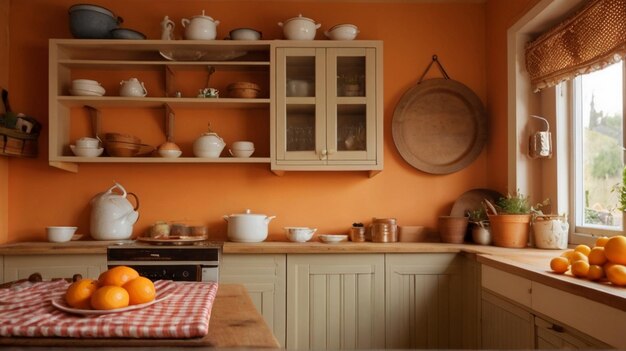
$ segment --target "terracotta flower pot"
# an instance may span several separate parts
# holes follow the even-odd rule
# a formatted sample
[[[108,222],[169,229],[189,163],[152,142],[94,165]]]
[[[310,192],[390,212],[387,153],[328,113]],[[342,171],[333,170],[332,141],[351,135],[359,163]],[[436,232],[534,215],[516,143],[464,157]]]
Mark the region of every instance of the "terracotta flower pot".
[[[492,241],[495,246],[514,248],[523,248],[527,246],[529,235],[531,215],[529,214],[503,214],[499,215],[488,215],[491,227],[492,237]]]
[[[439,216],[439,231],[440,237],[442,242],[447,243],[451,243],[458,244],[463,243],[467,228],[469,219],[468,217]]]

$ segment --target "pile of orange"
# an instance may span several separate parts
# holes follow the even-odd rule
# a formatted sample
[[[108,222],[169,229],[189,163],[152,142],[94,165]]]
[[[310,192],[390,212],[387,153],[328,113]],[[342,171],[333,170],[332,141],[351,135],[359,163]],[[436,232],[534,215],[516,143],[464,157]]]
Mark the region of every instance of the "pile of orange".
[[[597,239],[593,248],[586,245],[578,245],[575,249],[564,252],[561,256],[553,258],[550,263],[551,269],[556,273],[563,274],[569,270],[575,277],[598,281],[608,280],[611,283],[617,286],[626,286],[626,236],[619,235],[610,238],[606,237],[602,237]]]
[[[156,295],[156,291],[153,283],[150,279],[140,276],[136,270],[126,266],[117,266],[100,274],[98,280],[88,279],[82,279],[71,284],[66,291],[65,298],[67,304],[74,308],[85,309],[107,310],[121,308],[133,305],[141,304],[153,301]]]

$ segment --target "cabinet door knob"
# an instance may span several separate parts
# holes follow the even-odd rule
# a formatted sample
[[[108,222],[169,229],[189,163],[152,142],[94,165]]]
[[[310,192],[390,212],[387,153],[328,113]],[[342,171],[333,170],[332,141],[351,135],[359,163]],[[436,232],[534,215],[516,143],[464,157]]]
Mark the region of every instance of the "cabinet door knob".
[[[320,160],[325,160],[327,159],[327,155],[328,153],[326,149],[322,149],[324,150],[321,150],[320,155]]]

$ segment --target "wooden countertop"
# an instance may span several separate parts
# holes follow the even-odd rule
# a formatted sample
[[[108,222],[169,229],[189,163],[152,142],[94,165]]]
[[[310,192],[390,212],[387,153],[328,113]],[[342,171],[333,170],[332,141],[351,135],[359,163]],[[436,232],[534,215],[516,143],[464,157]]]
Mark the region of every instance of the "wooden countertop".
[[[549,265],[550,259],[561,254],[565,250],[544,250],[531,248],[517,249],[469,244],[448,244],[431,242],[413,243],[398,242],[394,243],[379,243],[365,242],[361,243],[345,242],[334,244],[327,244],[317,241],[302,243],[282,241],[266,241],[259,243],[245,243],[225,242],[222,249],[224,254],[317,254],[332,253],[351,254],[374,253],[462,253],[474,256],[479,262],[526,278],[556,288],[626,311],[626,288],[615,287],[607,283],[592,282],[574,277],[570,274],[558,275],[550,272]],[[0,245],[0,255],[57,254],[106,254],[106,246],[115,245],[115,241],[94,241],[83,240],[64,243],[35,242]]]
[[[182,339],[128,339],[44,338],[11,337],[0,338],[0,345],[26,346],[87,347],[97,347],[109,346],[113,347],[126,346],[162,347],[185,346],[201,347],[194,349],[202,350],[201,346],[213,348],[280,348],[280,346],[262,317],[253,304],[244,286],[235,284],[220,284],[216,298],[212,309],[208,334],[204,338]]]

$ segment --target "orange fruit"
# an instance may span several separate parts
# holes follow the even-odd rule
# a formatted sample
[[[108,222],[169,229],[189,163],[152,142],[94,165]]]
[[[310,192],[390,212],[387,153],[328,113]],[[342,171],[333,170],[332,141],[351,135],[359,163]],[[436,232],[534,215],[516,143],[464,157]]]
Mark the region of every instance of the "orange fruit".
[[[578,260],[574,262],[573,262],[571,266],[571,271],[573,275],[577,277],[584,278],[587,276],[589,269],[590,266],[588,262],[584,260]]]
[[[90,300],[91,297],[98,287],[97,281],[90,279],[83,279],[72,283],[66,291],[65,296],[65,300],[69,306],[80,309],[91,309]]]
[[[569,268],[569,264],[570,266],[569,260],[565,257],[554,257],[550,262],[550,266],[552,270],[556,273],[560,274],[565,273]]]
[[[592,248],[588,256],[588,260],[591,265],[603,265],[607,260],[604,251],[604,247],[599,246]]]
[[[609,237],[605,236],[597,238],[595,243],[595,247],[604,247],[606,243],[609,239]]]
[[[578,251],[574,251],[570,256],[569,258],[570,264],[572,264],[576,261],[582,260],[583,261],[588,262],[588,257],[582,253]]]
[[[613,284],[619,286],[626,286],[626,266],[619,264],[611,264],[606,270],[606,275],[609,281]]]
[[[94,309],[101,310],[107,310],[121,308],[129,306],[129,295],[127,291],[123,288],[118,286],[107,285],[99,288],[95,291],[91,297],[91,305]]]
[[[129,298],[129,305],[134,305],[141,304],[153,301],[156,295],[156,291],[153,282],[149,279],[141,276],[131,280],[123,285],[123,288],[128,292]]]
[[[619,264],[626,265],[626,236],[619,235],[610,238],[606,243],[604,247],[606,257],[610,262]]]
[[[111,285],[120,287],[129,281],[135,278],[139,277],[139,273],[135,270],[129,267],[125,266],[116,266],[100,274],[98,280],[101,286]]]
[[[594,281],[602,279],[605,276],[603,267],[600,265],[590,265],[589,268],[587,275],[587,279]]]
[[[588,246],[583,244],[579,244],[574,250],[575,252],[579,252],[585,255],[586,256],[588,256],[591,250],[592,249]]]

